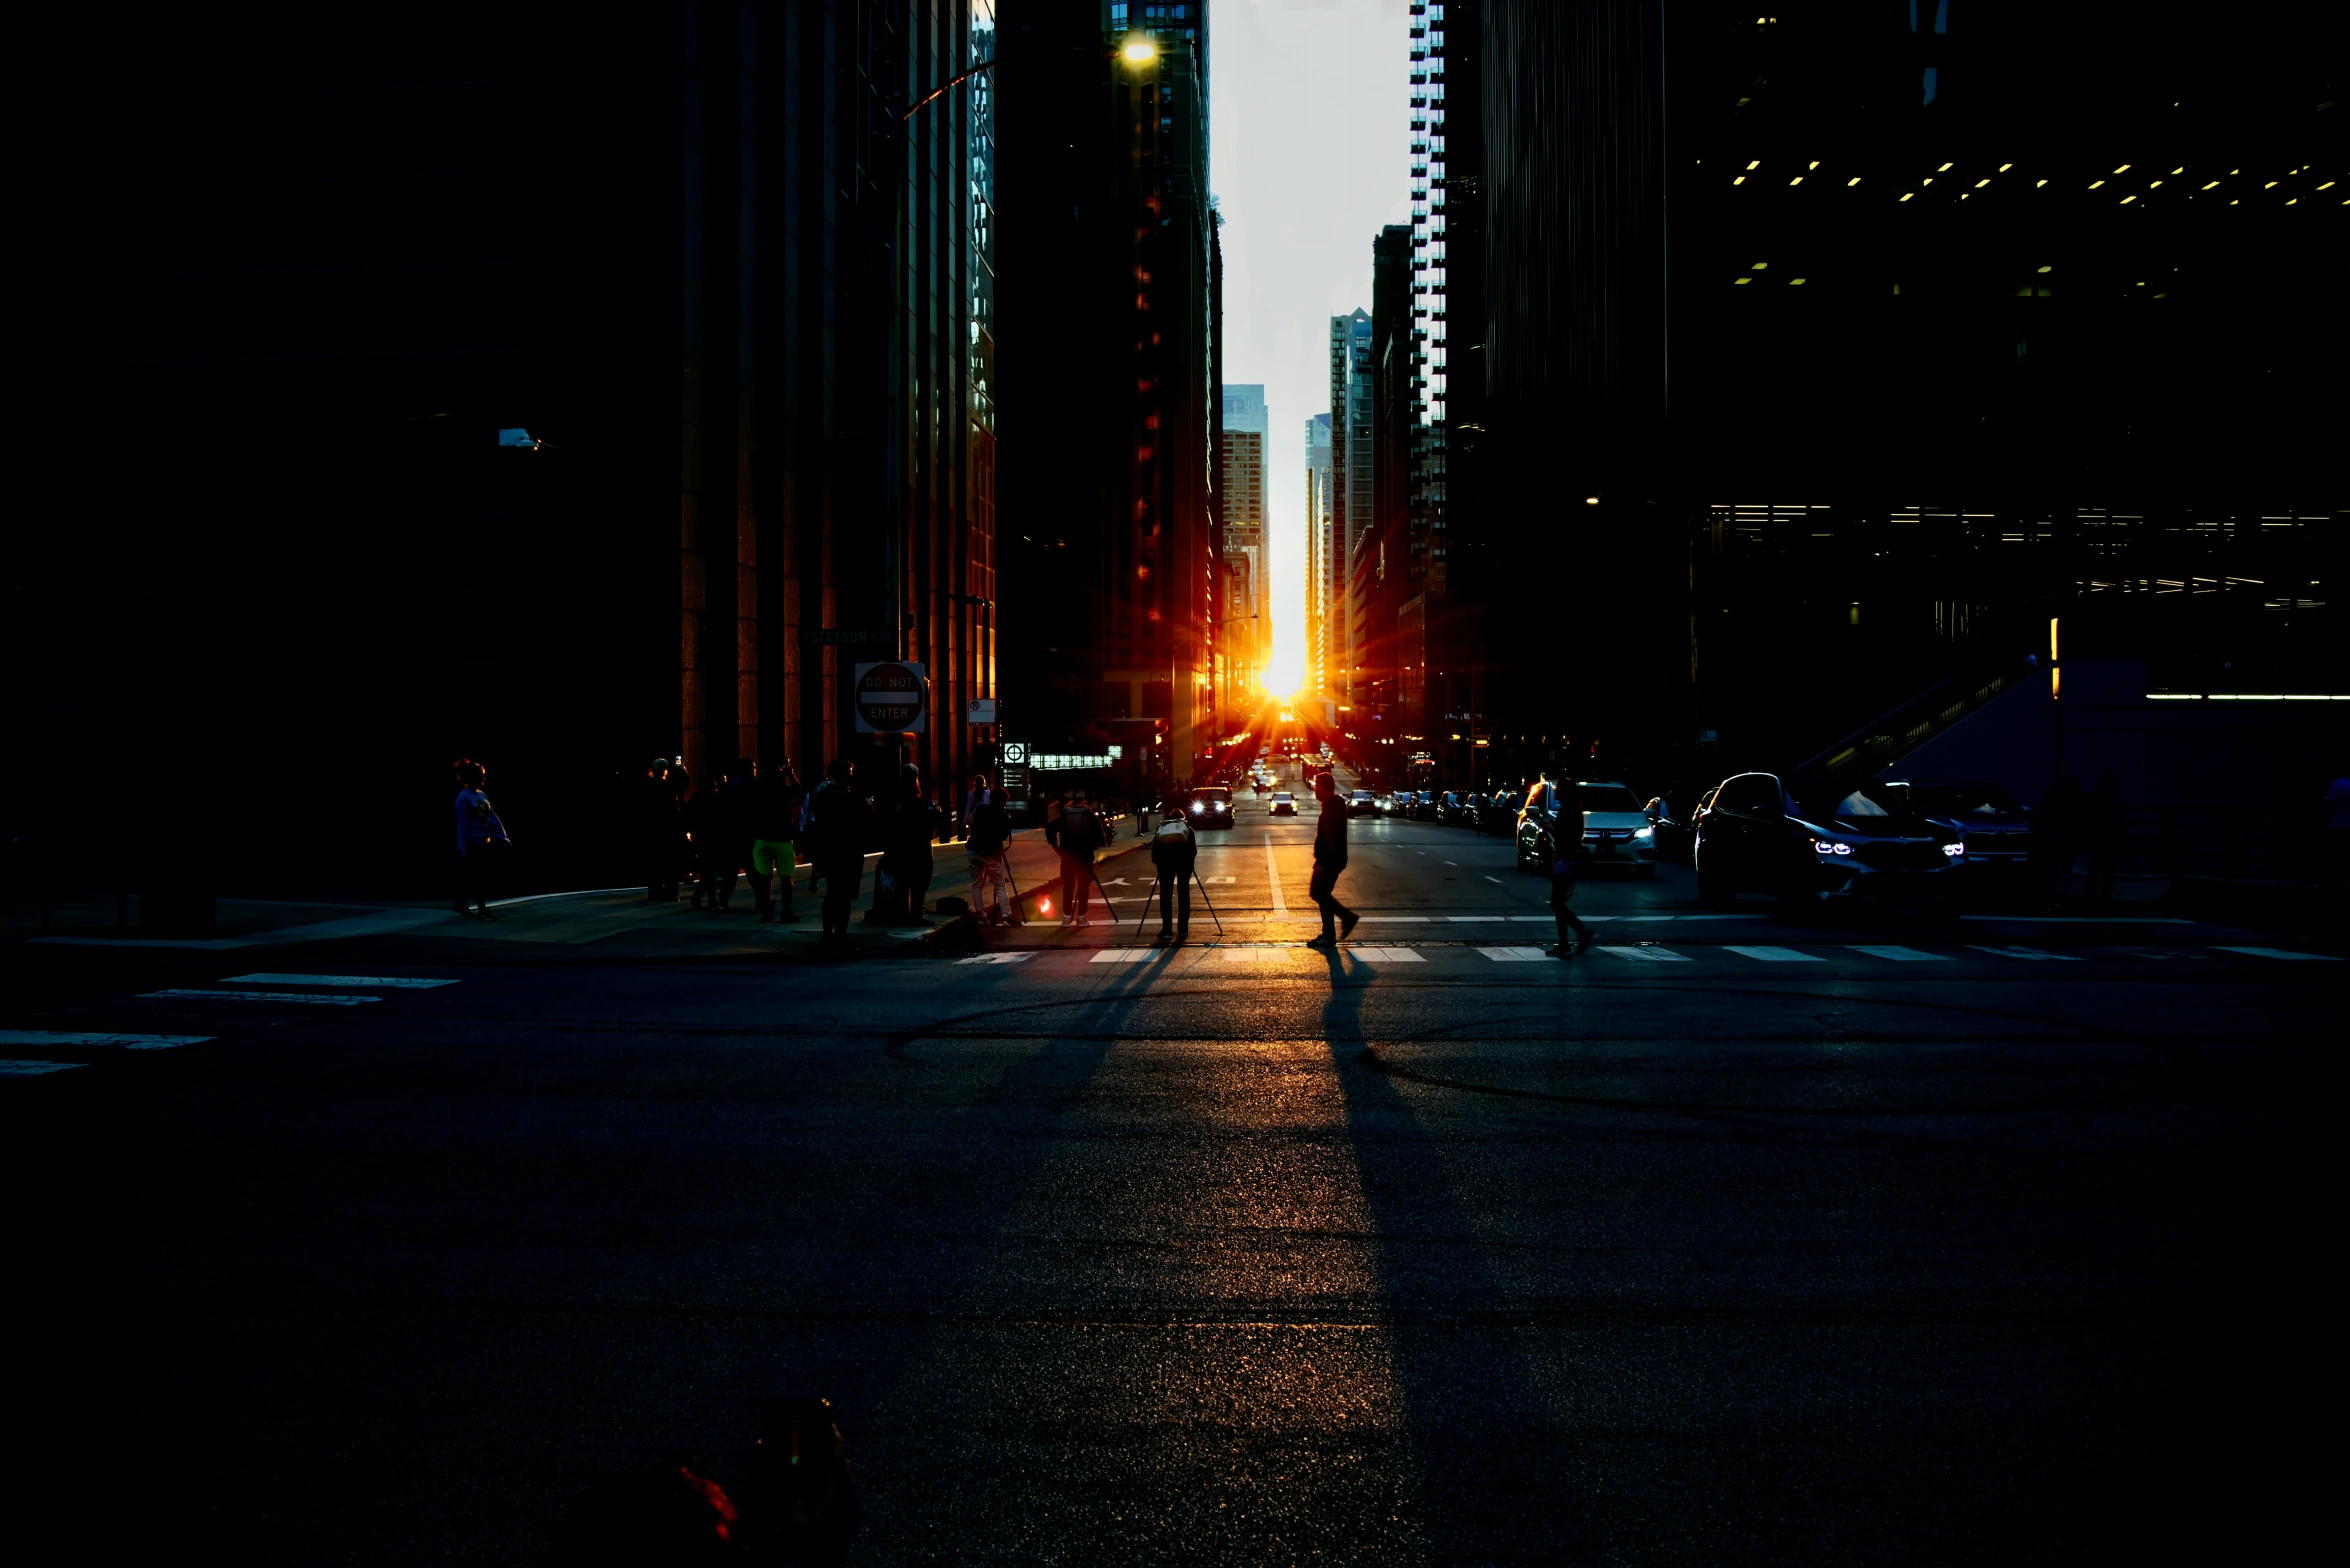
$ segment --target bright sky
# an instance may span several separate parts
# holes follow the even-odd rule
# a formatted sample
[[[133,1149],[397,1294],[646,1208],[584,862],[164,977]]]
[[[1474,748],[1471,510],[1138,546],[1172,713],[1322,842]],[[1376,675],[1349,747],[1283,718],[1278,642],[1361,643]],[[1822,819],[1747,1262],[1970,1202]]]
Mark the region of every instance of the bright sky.
[[[1267,687],[1286,694],[1304,674],[1304,422],[1328,409],[1327,319],[1370,304],[1372,241],[1380,226],[1409,221],[1407,0],[1211,0],[1212,183],[1222,211],[1224,374],[1229,384],[1263,383],[1269,412],[1267,501],[1274,649]]]

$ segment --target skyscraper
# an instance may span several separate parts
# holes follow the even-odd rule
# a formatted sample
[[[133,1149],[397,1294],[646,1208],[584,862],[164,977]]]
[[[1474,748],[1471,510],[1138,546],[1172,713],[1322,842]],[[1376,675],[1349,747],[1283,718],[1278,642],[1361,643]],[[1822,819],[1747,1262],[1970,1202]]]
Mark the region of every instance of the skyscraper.
[[[1330,353],[1332,410],[1334,421],[1333,464],[1333,550],[1330,565],[1332,652],[1335,677],[1330,695],[1343,707],[1351,707],[1356,681],[1358,607],[1353,583],[1355,558],[1373,520],[1374,447],[1372,393],[1372,321],[1367,311],[1358,309],[1348,315],[1331,318]]]
[[[1003,527],[998,596],[1004,620],[1027,628],[1003,647],[1006,735],[1047,749],[1099,754],[1110,744],[1181,781],[1200,767],[1218,728],[1215,707],[1220,559],[1216,540],[1217,298],[1220,252],[1208,196],[1208,53],[1204,3],[1029,7],[1005,16],[997,73],[996,172],[1000,228],[995,311],[1006,339],[1023,345],[997,368],[1005,417],[999,471]],[[1040,416],[1023,431],[1009,412],[1038,396]]]
[[[1235,688],[1245,691],[1262,678],[1272,621],[1265,598],[1265,473],[1269,428],[1263,385],[1226,385],[1222,390],[1221,451],[1219,465],[1223,533],[1221,550],[1226,587],[1219,615],[1225,626],[1218,642],[1235,666]]]
[[[1332,688],[1332,569],[1334,516],[1332,422],[1328,412],[1307,419],[1305,465],[1306,577],[1304,595],[1306,665],[1305,688],[1311,697],[1327,699]]]

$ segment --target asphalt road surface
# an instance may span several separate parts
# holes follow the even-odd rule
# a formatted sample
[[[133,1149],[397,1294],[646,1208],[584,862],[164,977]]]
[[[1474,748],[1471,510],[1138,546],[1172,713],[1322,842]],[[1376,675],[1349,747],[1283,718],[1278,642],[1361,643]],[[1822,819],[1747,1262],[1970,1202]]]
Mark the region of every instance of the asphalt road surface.
[[[10,946],[4,1006],[14,1422],[43,1511],[109,1550],[258,1563],[529,1561],[595,1477],[675,1451],[739,1477],[762,1395],[809,1390],[834,1400],[866,1495],[858,1563],[1836,1563],[2276,1560],[2330,1509],[2335,1164],[2344,965],[2302,943],[2182,924],[1813,916],[1697,910],[1683,873],[1586,882],[1603,944],[1576,961],[1545,960],[1544,884],[1513,872],[1507,843],[1429,824],[1359,822],[1343,896],[1370,917],[1338,955],[1303,950],[1311,819],[1273,822],[1246,796],[1238,827],[1210,838],[1190,944],[1130,947],[1147,892],[1133,856],[1102,867],[1120,927],[1028,927],[988,953],[813,963],[783,949],[680,962],[523,941],[459,944],[412,933],[229,952]]]

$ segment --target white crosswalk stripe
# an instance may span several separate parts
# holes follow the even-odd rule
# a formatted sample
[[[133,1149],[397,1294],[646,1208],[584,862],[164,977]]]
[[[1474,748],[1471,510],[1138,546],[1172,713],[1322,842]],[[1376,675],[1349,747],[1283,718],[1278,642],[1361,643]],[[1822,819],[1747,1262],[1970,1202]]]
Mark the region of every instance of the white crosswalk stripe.
[[[1595,947],[1592,951],[1629,959],[1652,962],[1691,962],[1688,956],[1662,947],[1644,946],[1620,946],[1608,945]]]
[[[1971,949],[1994,955],[2028,961],[2052,961],[2075,962],[2080,960],[2071,955],[2057,954],[2022,946],[1995,946],[1970,944]]]
[[[2342,960],[2329,955],[2255,946],[2221,946],[2216,950],[2251,956],[2279,960],[2295,960],[2337,962]]]
[[[1155,956],[1159,950],[1150,948],[1107,948],[1095,952],[1089,961],[1093,963],[1133,963],[1146,961]]]
[[[1518,946],[1486,946],[1476,949],[1489,959],[1498,962],[1525,962],[1542,960],[1548,956],[1542,948]]]
[[[159,1050],[206,1042],[216,1037],[193,1035],[161,1035],[93,1032],[68,1032],[0,1030],[0,1046],[61,1047],[109,1047],[136,1050]]]
[[[990,952],[964,956],[954,960],[959,964],[1014,964],[1024,962],[1033,955],[1027,952]]]
[[[314,987],[325,989],[426,989],[458,984],[458,980],[451,978],[372,977],[337,975],[315,975],[288,973],[254,973],[225,978],[221,984],[241,984]]]
[[[1356,945],[1350,944],[1342,950],[1350,953],[1362,962],[1417,963],[1426,961],[1421,954],[1410,947],[1396,946]]]
[[[1820,962],[1824,961],[1816,956],[1790,948],[1775,946],[1750,946],[1728,945],[1723,950],[1754,960],[1765,962]]]
[[[227,1000],[339,1006],[353,1006],[379,1002],[383,999],[377,996],[328,992],[292,992],[187,988],[173,988],[150,993],[141,993],[142,999],[205,1000]]]
[[[1866,955],[1897,962],[1947,961],[1948,955],[1929,953],[1903,946],[1850,944],[1848,950]]]

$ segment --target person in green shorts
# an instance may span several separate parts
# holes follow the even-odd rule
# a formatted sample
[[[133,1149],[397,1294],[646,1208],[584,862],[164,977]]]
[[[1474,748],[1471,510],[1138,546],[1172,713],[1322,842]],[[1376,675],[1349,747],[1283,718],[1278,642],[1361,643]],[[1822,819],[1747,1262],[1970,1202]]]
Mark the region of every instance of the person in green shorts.
[[[752,888],[761,922],[796,923],[800,920],[793,907],[792,878],[798,864],[795,844],[804,793],[788,763],[778,763],[759,769],[753,788],[750,817],[752,830],[751,854]],[[775,892],[771,897],[770,880],[774,880]]]

